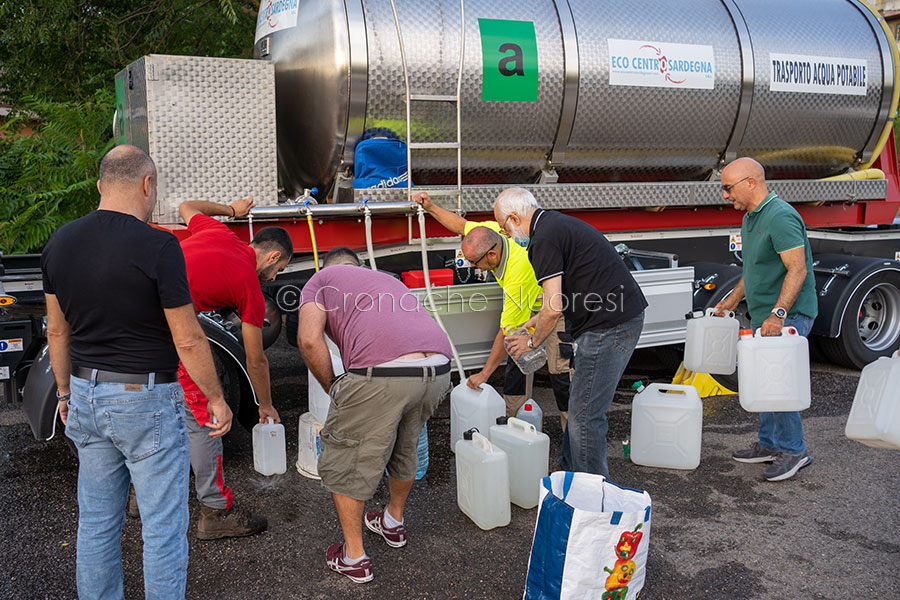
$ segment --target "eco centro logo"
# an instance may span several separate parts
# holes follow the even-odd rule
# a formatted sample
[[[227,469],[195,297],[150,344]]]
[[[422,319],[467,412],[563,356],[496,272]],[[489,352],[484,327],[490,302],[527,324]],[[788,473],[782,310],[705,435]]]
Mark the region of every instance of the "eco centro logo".
[[[296,26],[298,17],[299,7],[299,0],[262,0],[257,18],[256,33],[256,39],[257,43],[262,37],[284,29]]]
[[[608,39],[610,59],[610,85],[712,89],[715,82],[715,68],[713,48],[709,46]]]
[[[271,0],[267,0],[265,11],[261,11],[260,16],[265,18],[266,22],[270,28],[277,28],[279,23],[279,17],[284,13],[290,11],[296,11],[299,0]]]

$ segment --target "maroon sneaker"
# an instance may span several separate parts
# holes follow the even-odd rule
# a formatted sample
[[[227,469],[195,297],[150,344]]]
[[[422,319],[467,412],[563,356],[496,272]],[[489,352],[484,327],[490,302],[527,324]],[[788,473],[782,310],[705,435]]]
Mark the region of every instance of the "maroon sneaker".
[[[383,522],[385,507],[380,511],[368,511],[365,515],[364,520],[367,528],[373,532],[379,534],[390,547],[397,548],[404,546],[407,542],[407,534],[405,525],[401,524],[393,528],[387,528]]]
[[[344,575],[355,583],[365,583],[371,581],[374,577],[372,560],[368,557],[355,564],[347,564],[344,560],[345,552],[343,543],[337,543],[329,546],[326,552],[326,563],[329,568],[337,573]]]

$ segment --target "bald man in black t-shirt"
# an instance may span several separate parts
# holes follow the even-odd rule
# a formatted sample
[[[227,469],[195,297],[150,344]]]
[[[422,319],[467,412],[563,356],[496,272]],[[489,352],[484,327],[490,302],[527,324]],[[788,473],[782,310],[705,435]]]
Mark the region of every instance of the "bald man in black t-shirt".
[[[78,495],[79,514],[76,571],[79,598],[122,598],[123,590],[120,541],[129,484],[132,480],[143,519],[145,593],[148,598],[184,598],[186,588],[189,460],[182,391],[176,375],[179,359],[210,401],[210,409],[219,422],[210,426],[210,435],[221,436],[229,430],[232,416],[221,391],[207,341],[195,315],[186,279],[184,259],[175,236],[146,225],[156,202],[157,175],[154,163],[140,148],[124,145],[112,149],[101,161],[98,187],[101,197],[99,209],[61,228],[50,238],[41,259],[48,318],[47,330],[50,356],[58,389],[59,412],[79,456]]]

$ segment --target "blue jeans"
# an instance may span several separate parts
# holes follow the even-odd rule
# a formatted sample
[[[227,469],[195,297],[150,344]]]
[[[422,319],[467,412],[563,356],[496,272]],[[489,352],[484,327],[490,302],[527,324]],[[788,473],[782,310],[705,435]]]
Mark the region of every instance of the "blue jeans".
[[[619,325],[605,329],[587,331],[576,338],[577,347],[574,358],[574,375],[571,381],[567,427],[563,437],[562,454],[559,465],[565,470],[598,474],[608,477],[606,434],[608,430],[607,411],[612,401],[619,381],[639,339],[644,318],[642,314]]]
[[[79,518],[77,540],[76,579],[79,599],[123,598],[123,580],[121,554],[121,536],[130,481],[133,482],[142,519],[144,581],[146,599],[184,599],[186,589],[189,461],[188,435],[185,423],[182,389],[178,383],[143,385],[140,391],[126,391],[124,384],[89,381],[72,376],[66,434],[77,446],[79,461],[78,486]]]
[[[773,412],[760,413],[759,444],[765,448],[792,454],[799,454],[805,451],[801,417],[799,411],[791,412]],[[793,326],[801,336],[807,336],[813,324],[814,319],[801,314],[785,319],[785,327]]]

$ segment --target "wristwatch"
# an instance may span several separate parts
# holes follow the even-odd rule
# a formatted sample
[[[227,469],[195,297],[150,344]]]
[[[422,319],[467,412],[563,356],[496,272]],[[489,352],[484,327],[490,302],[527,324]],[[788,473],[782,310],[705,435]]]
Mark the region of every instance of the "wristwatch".
[[[771,312],[771,314],[773,314],[778,318],[783,320],[786,318],[787,314],[787,310],[781,307],[775,307]]]

